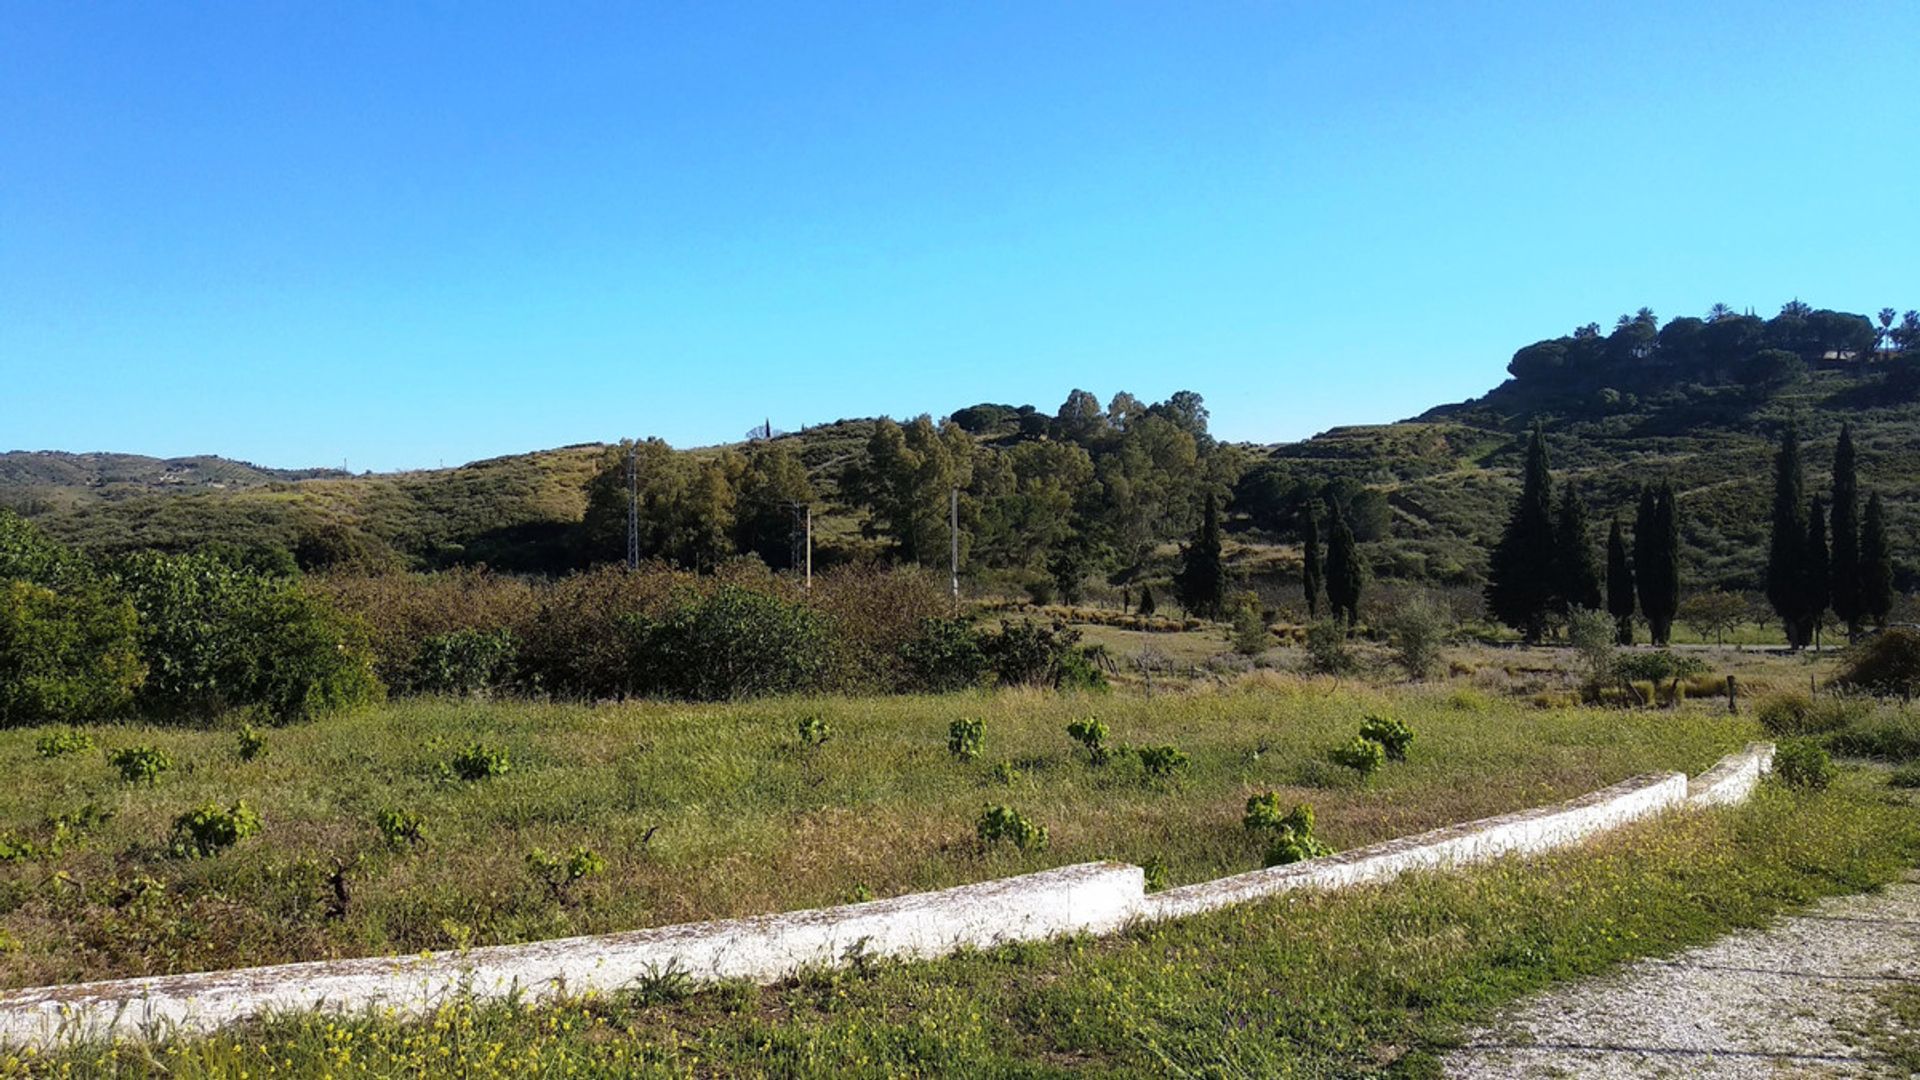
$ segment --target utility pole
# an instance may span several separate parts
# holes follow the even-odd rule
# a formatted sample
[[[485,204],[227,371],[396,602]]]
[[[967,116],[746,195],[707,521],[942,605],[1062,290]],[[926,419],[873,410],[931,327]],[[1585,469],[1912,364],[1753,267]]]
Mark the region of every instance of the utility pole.
[[[811,589],[813,553],[813,517],[810,503],[805,510],[806,517],[805,538],[805,589],[810,593]]]
[[[639,569],[639,548],[637,473],[637,443],[629,447],[627,463],[627,474],[629,499],[627,529],[627,567],[630,573]]]
[[[954,607],[957,613],[959,602],[960,590],[958,574],[959,562],[958,521],[958,488],[953,486],[950,490],[950,555],[951,577],[951,594]]]
[[[790,555],[790,569],[804,569],[804,585],[807,591],[811,592],[813,543],[813,519],[811,503],[793,503],[789,505],[794,517],[791,536]]]

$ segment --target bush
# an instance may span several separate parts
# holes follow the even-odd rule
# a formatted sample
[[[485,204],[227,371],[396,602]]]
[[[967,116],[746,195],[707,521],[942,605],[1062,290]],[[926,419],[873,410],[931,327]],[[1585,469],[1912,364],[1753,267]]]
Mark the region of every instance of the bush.
[[[266,740],[264,735],[250,725],[244,725],[236,732],[236,751],[241,761],[252,761],[264,752]]]
[[[984,721],[977,718],[962,718],[950,723],[947,746],[951,755],[964,762],[974,761],[980,756],[984,745]]]
[[[210,803],[175,818],[170,849],[175,856],[194,858],[211,856],[260,831],[261,819],[243,800],[227,808]]]
[[[1008,841],[1023,852],[1043,850],[1048,844],[1048,831],[1006,805],[994,805],[986,808],[976,825],[976,833],[982,844],[989,846],[1001,841]]]
[[[1589,688],[1596,690],[1612,676],[1614,663],[1618,652],[1618,628],[1613,617],[1604,611],[1576,607],[1569,615],[1567,630],[1569,643],[1584,671]]]
[[[1009,787],[1020,779],[1021,773],[1017,766],[1010,760],[1004,760],[994,765],[989,772],[990,779],[994,782]]]
[[[156,747],[126,747],[108,754],[108,763],[119,772],[123,780],[132,783],[154,783],[160,774],[172,768],[172,759],[164,752]]]
[[[1309,668],[1312,672],[1331,675],[1346,675],[1358,669],[1358,660],[1348,645],[1346,630],[1337,620],[1323,619],[1314,622],[1307,627],[1304,643]]]
[[[384,840],[390,845],[398,847],[421,844],[426,841],[424,821],[419,815],[401,808],[385,808],[378,813],[375,823]]]
[[[1265,866],[1283,865],[1331,854],[1331,849],[1314,836],[1315,817],[1310,805],[1301,803],[1282,813],[1278,793],[1269,792],[1248,798],[1242,824],[1249,833],[1267,838]]]
[[[507,630],[519,644],[539,612],[540,593],[556,591],[560,586],[492,573],[483,568],[459,568],[432,573],[347,574],[337,573],[307,577],[304,587],[364,628],[377,675],[385,683],[411,691],[416,664],[428,640],[466,631],[486,633]],[[576,645],[590,650],[597,642],[581,639]],[[578,593],[569,599],[584,600]]]
[[[1094,717],[1069,723],[1066,730],[1070,737],[1081,744],[1088,754],[1090,765],[1102,766],[1108,763],[1112,756],[1112,751],[1106,744],[1106,740],[1110,733],[1108,726]]]
[[[1920,718],[1908,710],[1881,710],[1826,736],[1827,747],[1835,753],[1851,756],[1868,757],[1891,761],[1906,761],[1920,758]]]
[[[1908,789],[1920,788],[1920,765],[1904,765],[1892,770],[1888,780],[1889,785],[1897,788]]]
[[[571,890],[580,881],[604,872],[607,864],[604,858],[590,848],[577,846],[563,858],[552,855],[539,848],[533,849],[526,858],[531,875],[545,886],[551,898],[558,902],[571,902]]]
[[[1804,693],[1786,692],[1766,695],[1755,706],[1754,715],[1767,732],[1776,737],[1820,735],[1838,731],[1865,718],[1871,711],[1866,702],[1855,699],[1828,697],[1816,701]]]
[[[1623,689],[1629,689],[1646,704],[1653,704],[1662,683],[1670,683],[1670,701],[1678,704],[1680,680],[1703,674],[1708,670],[1706,664],[1698,658],[1662,650],[1626,652],[1616,657],[1613,663],[1613,675]],[[1637,683],[1650,684],[1651,693],[1642,693]]]
[[[132,606],[88,584],[61,591],[17,579],[0,582],[0,727],[48,723],[75,723],[109,718],[124,713],[147,674],[137,648],[137,619]]]
[[[1846,666],[1835,682],[1840,686],[1879,696],[1896,696],[1905,701],[1911,700],[1920,689],[1920,631],[1902,627],[1895,627],[1882,631],[1850,651]]]
[[[1386,618],[1384,626],[1390,637],[1393,660],[1414,680],[1425,680],[1439,666],[1441,650],[1452,632],[1453,624],[1450,614],[1426,594],[1419,594],[1395,607]]]
[[[35,742],[36,753],[41,757],[49,759],[91,750],[95,747],[95,741],[90,734],[74,729],[58,729],[42,734]]]
[[[722,585],[709,596],[683,595],[664,618],[658,620],[642,615],[629,616],[620,623],[630,659],[630,691],[698,700],[720,700],[799,692],[818,688],[834,663],[834,642],[821,615],[804,605],[734,585]]]
[[[919,633],[902,647],[901,654],[908,689],[929,692],[949,692],[973,688],[981,682],[990,668],[987,656],[982,647],[982,636],[967,620],[954,618],[931,618],[923,621]]]
[[[855,692],[888,692],[909,684],[912,677],[904,660],[905,647],[920,636],[928,620],[944,615],[951,608],[945,580],[919,565],[888,568],[849,565],[818,574],[804,601],[819,615],[834,644],[833,667],[826,677],[832,685]],[[769,589],[777,587],[772,578],[754,588]]]
[[[1791,739],[1781,742],[1776,751],[1773,764],[1774,774],[1789,787],[1813,790],[1825,789],[1836,775],[1836,769],[1826,749],[1810,739]]]
[[[464,629],[427,638],[422,642],[407,677],[406,688],[413,692],[469,696],[487,694],[508,686],[513,678],[517,646],[513,633],[505,629],[486,630]]]
[[[1273,634],[1261,612],[1257,596],[1251,593],[1242,596],[1234,605],[1231,616],[1230,638],[1235,652],[1247,656],[1259,655],[1274,644]]]
[[[1386,758],[1386,750],[1381,744],[1360,736],[1355,736],[1350,742],[1329,752],[1328,757],[1331,762],[1355,771],[1364,780],[1369,778],[1381,768]]]
[[[1061,670],[1080,638],[1080,633],[1059,623],[1047,624],[1002,620],[999,632],[986,636],[982,642],[983,650],[1000,684],[1007,686],[1058,686],[1061,681]]]
[[[1365,739],[1380,744],[1389,760],[1406,761],[1408,748],[1414,739],[1414,733],[1410,727],[1398,719],[1369,714],[1365,718],[1360,729],[1360,736]]]
[[[1168,779],[1189,764],[1189,756],[1172,745],[1159,745],[1139,748],[1136,752],[1143,769],[1148,776],[1157,779]]]
[[[822,715],[815,713],[801,715],[796,721],[796,733],[802,746],[810,748],[821,747],[831,737],[831,727]]]
[[[448,767],[452,775],[463,781],[472,782],[501,776],[512,770],[510,756],[505,750],[494,748],[475,742],[452,759]]]

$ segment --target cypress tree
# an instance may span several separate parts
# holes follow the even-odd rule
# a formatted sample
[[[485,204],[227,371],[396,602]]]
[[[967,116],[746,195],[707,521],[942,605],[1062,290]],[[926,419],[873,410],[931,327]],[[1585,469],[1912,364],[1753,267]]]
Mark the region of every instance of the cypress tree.
[[[1310,619],[1318,616],[1319,600],[1323,588],[1324,568],[1318,525],[1310,508],[1303,512],[1304,524],[1302,587]]]
[[[1883,507],[1880,495],[1876,492],[1869,496],[1863,520],[1860,542],[1860,610],[1864,620],[1869,620],[1877,627],[1884,628],[1891,612],[1893,594],[1891,561],[1888,547]]]
[[[1174,579],[1176,595],[1185,609],[1203,618],[1216,619],[1222,612],[1224,596],[1224,577],[1221,536],[1216,495],[1210,491],[1206,493],[1202,520],[1194,539],[1183,551],[1183,566]]]
[[[1619,645],[1633,644],[1633,627],[1632,620],[1635,610],[1634,582],[1625,539],[1620,521],[1616,516],[1611,523],[1607,549],[1607,609],[1616,621],[1616,640]]]
[[[1816,495],[1809,504],[1807,537],[1802,552],[1802,573],[1800,606],[1803,620],[1802,639],[1817,644],[1820,624],[1829,606],[1829,557],[1827,537],[1827,515],[1821,498]]]
[[[1670,484],[1643,487],[1636,519],[1634,542],[1634,570],[1640,608],[1648,624],[1653,644],[1664,647],[1669,642],[1671,626],[1678,608],[1679,577],[1678,572],[1678,527],[1674,493]]]
[[[1849,642],[1859,639],[1862,624],[1859,538],[1856,457],[1849,424],[1843,424],[1834,455],[1831,517],[1830,592],[1832,609],[1837,617],[1845,623]]]
[[[1601,604],[1599,571],[1590,542],[1587,508],[1574,486],[1570,483],[1563,489],[1555,531],[1555,553],[1558,563],[1557,586],[1560,607],[1566,610],[1579,609],[1598,610]]]
[[[1797,427],[1790,423],[1783,434],[1781,445],[1775,459],[1772,528],[1766,577],[1766,596],[1781,621],[1791,647],[1797,649],[1805,646],[1803,600],[1804,550],[1807,528]]]
[[[1156,606],[1151,587],[1143,584],[1139,600],[1135,610],[1141,616],[1152,616],[1155,612]]]
[[[1326,562],[1327,578],[1326,586],[1331,612],[1336,620],[1343,620],[1349,628],[1357,621],[1357,610],[1365,580],[1365,568],[1360,559],[1354,535],[1337,503],[1329,500],[1329,542]]]
[[[1486,606],[1494,617],[1520,632],[1528,643],[1537,642],[1543,634],[1556,591],[1550,472],[1546,445],[1541,427],[1536,423],[1530,435],[1521,493],[1489,561],[1489,579],[1485,591]]]

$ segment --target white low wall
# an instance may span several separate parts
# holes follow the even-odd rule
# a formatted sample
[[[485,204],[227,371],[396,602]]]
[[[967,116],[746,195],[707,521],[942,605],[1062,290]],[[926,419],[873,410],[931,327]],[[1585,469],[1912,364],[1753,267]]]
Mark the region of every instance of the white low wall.
[[[1772,745],[1757,744],[1725,759],[1691,785],[1680,772],[1639,777],[1563,803],[1444,828],[1314,860],[1145,895],[1142,868],[1116,863],[1083,864],[968,886],[832,908],[412,957],[329,961],[0,992],[0,1044],[44,1044],[72,1038],[202,1031],[271,1012],[316,1008],[358,1010],[374,1006],[421,1013],[454,993],[499,998],[516,991],[537,998],[562,992],[611,991],[672,970],[699,982],[735,978],[771,983],[805,968],[843,965],[859,957],[931,958],[973,947],[1117,930],[1136,920],[1180,917],[1304,888],[1327,889],[1387,879],[1410,870],[1462,865],[1507,855],[1543,852],[1681,804],[1712,805],[1743,800],[1771,761]]]
[[[1446,827],[1329,856],[1163,891],[1144,900],[1142,917],[1157,919],[1179,917],[1247,902],[1298,889],[1329,889],[1385,880],[1411,870],[1444,867],[1489,860],[1503,855],[1544,852],[1678,805],[1687,797],[1687,779],[1683,773],[1640,776],[1564,803]]]
[[[1725,757],[1711,769],[1692,780],[1688,785],[1687,800],[1690,805],[1702,806],[1723,805],[1744,801],[1763,775],[1771,771],[1775,746],[1771,743],[1752,743],[1739,753]]]

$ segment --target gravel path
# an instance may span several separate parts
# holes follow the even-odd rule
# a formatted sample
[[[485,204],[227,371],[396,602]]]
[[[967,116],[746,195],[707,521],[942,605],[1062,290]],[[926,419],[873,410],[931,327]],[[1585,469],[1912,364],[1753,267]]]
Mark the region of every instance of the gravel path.
[[[1446,1058],[1446,1075],[1459,1078],[1770,1077],[1873,1077],[1889,1075],[1888,1067],[1846,1034],[1882,1011],[1873,994],[1892,986],[1920,982],[1920,877],[1878,893],[1831,899],[1763,930],[1740,933],[1670,959],[1641,961],[1606,977],[1553,990],[1523,1002],[1489,1027],[1469,1033],[1465,1046]]]

